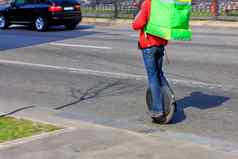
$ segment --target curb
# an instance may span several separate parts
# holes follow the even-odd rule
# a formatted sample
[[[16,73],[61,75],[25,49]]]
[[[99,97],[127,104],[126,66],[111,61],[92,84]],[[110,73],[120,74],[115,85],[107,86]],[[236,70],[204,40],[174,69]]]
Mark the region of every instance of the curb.
[[[238,22],[226,21],[221,21],[207,20],[203,21],[199,20],[193,20],[190,22],[191,26],[202,26],[215,27],[219,27],[234,28],[238,28]]]
[[[187,140],[183,138],[184,134],[179,133],[178,136],[174,136],[173,133],[167,132],[162,132],[158,131],[155,133],[143,133],[131,131],[126,129],[122,129],[98,124],[85,121],[78,121],[73,120],[72,119],[70,123],[68,123],[69,120],[64,118],[60,118],[58,121],[59,118],[54,116],[52,118],[57,118],[56,121],[54,120],[45,119],[30,116],[32,115],[34,116],[34,112],[29,116],[25,114],[29,114],[26,112],[19,115],[13,115],[13,117],[17,118],[21,118],[29,120],[31,120],[34,122],[38,122],[55,125],[60,126],[63,128],[61,129],[47,133],[42,133],[40,134],[5,142],[1,144],[0,145],[0,150],[4,150],[6,149],[15,147],[20,146],[23,144],[30,143],[34,141],[38,141],[46,138],[55,137],[58,135],[66,134],[75,131],[82,129],[86,129],[92,131],[95,129],[101,129],[104,131],[116,132],[134,136],[135,137],[148,137],[148,139],[153,140],[156,138],[159,138],[163,140],[163,141],[168,140],[175,143],[180,142],[178,143],[183,143],[187,145],[192,145],[200,148],[204,148],[207,150],[215,152],[230,153],[237,153],[238,151],[237,146],[232,144],[233,143],[226,143],[224,148],[223,144],[221,145],[215,146],[213,145],[217,143],[216,142],[212,140],[208,142],[194,142],[193,140],[189,139]],[[197,138],[195,135],[195,138],[191,138],[193,139],[202,139],[198,136]]]
[[[113,25],[129,25],[133,22],[132,21],[131,19],[118,19],[102,18],[89,18],[85,17],[82,19],[82,23],[94,24],[98,24]]]
[[[92,18],[84,17],[82,20],[83,23],[90,24],[113,25],[129,25],[133,22],[132,21],[131,19],[118,19],[100,18]],[[224,21],[206,20],[191,20],[190,22],[191,26],[200,26],[217,27],[221,27],[234,28],[238,28],[238,22],[232,21]]]

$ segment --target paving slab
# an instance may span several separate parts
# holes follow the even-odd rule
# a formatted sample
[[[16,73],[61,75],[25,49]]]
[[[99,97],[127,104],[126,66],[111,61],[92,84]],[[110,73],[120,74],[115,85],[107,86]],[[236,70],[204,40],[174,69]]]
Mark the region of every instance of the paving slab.
[[[53,111],[51,112],[45,109],[33,109],[23,112],[19,112],[17,116],[44,122],[57,124],[63,126],[67,129],[71,128],[70,131],[65,131],[61,133],[57,133],[43,136],[43,137],[30,140],[25,138],[26,142],[21,142],[13,144],[9,143],[4,145],[0,144],[0,158],[9,159],[54,159],[107,159],[111,158],[120,159],[145,159],[149,158],[156,159],[160,158],[171,159],[227,159],[225,158],[234,159],[238,157],[238,150],[228,151],[223,151],[215,149],[208,145],[198,144],[182,140],[168,139],[148,134],[140,133],[135,132],[123,129],[113,128],[96,124],[62,118],[55,116]]]

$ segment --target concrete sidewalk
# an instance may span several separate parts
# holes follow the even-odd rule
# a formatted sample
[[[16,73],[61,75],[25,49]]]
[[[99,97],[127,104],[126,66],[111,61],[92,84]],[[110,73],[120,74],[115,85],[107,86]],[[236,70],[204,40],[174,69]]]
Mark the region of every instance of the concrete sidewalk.
[[[115,159],[163,159],[210,159],[238,159],[238,150],[228,151],[221,151],[207,145],[197,144],[177,139],[166,139],[148,134],[138,133],[122,129],[112,128],[76,120],[70,120],[59,117],[55,114],[55,112],[44,109],[33,108],[22,112],[17,113],[17,117],[23,117],[56,124],[65,127],[64,131],[55,133],[48,135],[38,136],[11,142],[4,144],[0,144],[0,158],[3,159],[59,159]]]
[[[217,27],[223,27],[234,28],[238,28],[238,22],[234,21],[224,21],[206,20],[191,20],[191,26],[200,26]],[[129,25],[133,22],[132,21],[131,19],[118,19],[100,18],[85,18],[87,17],[83,18],[82,22],[88,24],[99,24],[116,25]]]

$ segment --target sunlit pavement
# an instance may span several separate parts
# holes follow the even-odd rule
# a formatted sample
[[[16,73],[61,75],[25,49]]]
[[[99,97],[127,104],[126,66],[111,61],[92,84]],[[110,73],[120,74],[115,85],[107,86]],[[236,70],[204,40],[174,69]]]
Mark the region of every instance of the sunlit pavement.
[[[146,80],[140,51],[136,49],[137,45],[137,33],[132,31],[129,26],[104,26],[82,25],[75,31],[66,31],[62,28],[54,28],[47,32],[39,33],[23,27],[18,27],[0,32],[0,88],[0,108],[6,113],[22,107],[33,105],[38,108],[43,108],[55,111],[58,117],[83,121],[124,129],[144,134],[149,133],[155,135],[167,132],[171,138],[191,141],[197,143],[220,145],[224,147],[228,145],[235,146],[238,141],[237,135],[238,129],[238,85],[238,62],[237,49],[238,35],[237,30],[225,28],[193,28],[194,35],[192,42],[171,42],[168,46],[167,52],[170,60],[170,64],[165,60],[165,71],[175,90],[178,101],[179,108],[171,124],[164,126],[153,124],[145,111],[145,98]]]

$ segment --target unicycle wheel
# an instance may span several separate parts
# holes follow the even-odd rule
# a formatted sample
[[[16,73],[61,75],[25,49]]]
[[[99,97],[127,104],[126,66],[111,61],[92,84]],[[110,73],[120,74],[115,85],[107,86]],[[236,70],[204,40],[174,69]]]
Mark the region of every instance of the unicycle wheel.
[[[173,95],[168,88],[164,87],[163,86],[161,90],[163,102],[163,109],[165,117],[165,119],[161,121],[161,118],[151,117],[153,121],[154,122],[160,124],[168,124],[172,119],[176,110],[176,102]],[[152,106],[153,100],[151,90],[148,88],[146,92],[146,102],[147,108],[149,112],[152,110]]]

